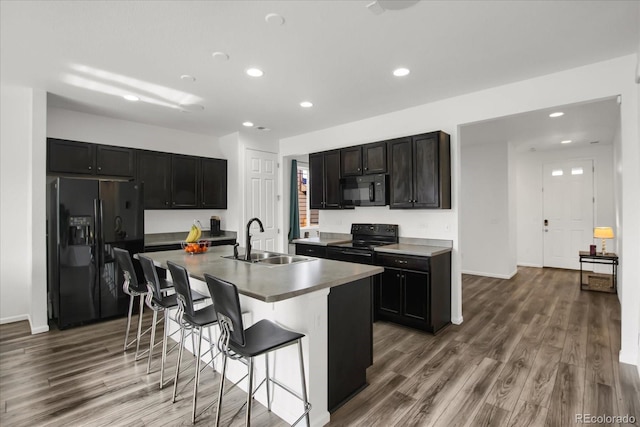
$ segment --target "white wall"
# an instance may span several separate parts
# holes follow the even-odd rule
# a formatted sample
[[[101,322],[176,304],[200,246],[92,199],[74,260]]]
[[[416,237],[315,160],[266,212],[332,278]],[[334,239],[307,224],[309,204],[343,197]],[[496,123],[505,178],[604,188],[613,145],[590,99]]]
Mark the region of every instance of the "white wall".
[[[215,158],[227,158],[229,168],[236,159],[237,143],[232,141],[225,145],[215,137],[105,117],[57,108],[49,108],[47,119],[47,136],[51,137],[119,146]],[[194,219],[200,220],[204,228],[209,228],[209,218],[213,215],[220,216],[222,229],[235,231],[236,205],[230,204],[227,210],[145,210],[145,233],[175,232],[183,230],[187,232]]]
[[[517,265],[543,267],[543,195],[541,190],[543,185],[543,176],[542,171],[544,163],[559,162],[572,159],[594,159],[594,196],[596,201],[594,207],[594,226],[614,226],[614,232],[618,233],[616,226],[614,196],[615,192],[613,166],[613,145],[591,145],[586,147],[572,148],[565,148],[547,151],[526,152],[518,152],[516,156],[517,216]],[[616,239],[607,242],[607,247],[616,248]]]
[[[447,211],[390,211],[384,208],[370,210],[362,208],[369,220],[398,223],[409,236],[453,239],[452,278],[452,321],[462,321],[461,267],[458,223],[460,210],[465,207],[460,204],[460,159],[458,129],[459,125],[555,106],[606,98],[621,94],[623,99],[621,110],[621,155],[623,171],[623,184],[621,209],[623,217],[632,224],[625,224],[625,238],[621,255],[621,263],[627,264],[619,281],[624,293],[622,304],[622,349],[620,359],[627,363],[637,363],[640,302],[640,230],[639,168],[640,160],[638,138],[639,132],[638,89],[633,79],[636,65],[636,54],[618,58],[435,102],[285,139],[280,142],[280,157],[330,149],[440,129],[450,134],[452,143],[452,209]],[[320,216],[321,230],[347,232],[356,212],[340,212],[323,211]],[[283,217],[284,229],[288,229],[288,221]]]
[[[510,279],[515,273],[517,267],[511,251],[509,204],[509,148],[507,143],[487,144],[462,145],[461,151],[461,166],[460,199],[464,207],[460,213],[460,248],[463,273]],[[464,127],[461,132],[461,137],[464,141]]]
[[[0,260],[0,323],[29,319],[32,333],[47,331],[46,294],[45,195],[45,158],[42,149],[45,145],[46,95],[43,91],[3,85],[1,91],[0,124]]]

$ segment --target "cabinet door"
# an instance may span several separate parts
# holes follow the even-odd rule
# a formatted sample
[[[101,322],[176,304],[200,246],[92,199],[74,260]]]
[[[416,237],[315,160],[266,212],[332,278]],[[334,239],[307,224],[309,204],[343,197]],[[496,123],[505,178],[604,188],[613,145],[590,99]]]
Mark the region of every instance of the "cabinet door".
[[[429,275],[426,273],[421,273],[405,271],[401,274],[404,276],[404,315],[416,319],[427,321],[429,318],[429,313],[428,309],[429,305]]]
[[[413,207],[413,173],[412,168],[413,164],[412,157],[412,143],[410,138],[403,138],[400,139],[389,141],[390,196],[390,208],[408,208]]]
[[[386,142],[378,142],[376,143],[367,144],[362,147],[363,171],[364,174],[372,174],[387,173],[387,159]]]
[[[227,209],[227,160],[221,159],[211,159],[203,158],[201,161],[201,185],[200,208]]]
[[[109,176],[128,177],[134,177],[134,150],[126,148],[101,145],[96,145],[97,170],[97,174]]]
[[[90,175],[95,174],[95,145],[89,143],[85,143],[49,138],[48,141],[48,171],[54,173],[68,173]]]
[[[340,183],[340,150],[334,150],[336,151],[326,152],[324,156],[324,176],[325,180],[324,183],[325,189],[324,208],[339,208],[341,205],[341,197],[342,199]]]
[[[396,314],[400,314],[402,309],[402,285],[403,281],[402,274],[403,274],[401,270],[385,268],[380,285],[379,310]]]
[[[323,153],[314,153],[309,155],[309,173],[310,181],[309,179],[310,197],[310,205],[311,209],[324,209],[324,180],[323,176],[324,162],[324,157]]]
[[[341,177],[349,176],[353,176],[362,175],[362,149],[361,145],[356,147],[351,147],[340,150],[341,166]]]
[[[198,191],[199,187],[198,183],[200,162],[198,157],[176,155],[172,155],[172,176],[171,180],[172,208],[194,208],[198,206]]]
[[[429,134],[427,135],[421,135],[413,138],[414,146],[414,150],[413,154],[415,179],[414,194],[414,206],[424,208],[436,208],[440,206],[439,182],[438,141],[435,134]]]
[[[137,175],[139,180],[144,184],[144,209],[169,209],[171,206],[171,154],[147,151],[137,151],[138,164]]]

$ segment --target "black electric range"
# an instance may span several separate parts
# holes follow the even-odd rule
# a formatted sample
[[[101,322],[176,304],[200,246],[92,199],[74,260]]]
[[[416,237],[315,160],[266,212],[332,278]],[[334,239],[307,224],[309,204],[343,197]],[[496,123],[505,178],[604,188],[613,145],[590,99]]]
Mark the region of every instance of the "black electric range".
[[[357,223],[351,226],[352,242],[327,246],[327,258],[342,261],[366,264],[374,264],[374,248],[378,246],[393,244],[398,242],[398,225],[392,224],[367,224]]]

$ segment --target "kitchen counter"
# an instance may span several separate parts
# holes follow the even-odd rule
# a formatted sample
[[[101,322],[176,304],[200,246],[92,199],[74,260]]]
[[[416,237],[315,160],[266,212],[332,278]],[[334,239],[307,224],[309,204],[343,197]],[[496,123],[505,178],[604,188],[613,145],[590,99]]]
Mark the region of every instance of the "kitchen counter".
[[[180,245],[187,236],[188,232],[171,232],[169,233],[161,233],[145,234],[145,247],[152,247],[172,245]],[[230,231],[222,231],[221,236],[210,236],[208,231],[203,231],[202,235],[200,240],[206,240],[212,242],[228,241],[236,239],[236,232]]]
[[[331,238],[315,237],[310,238],[306,238],[296,239],[291,242],[297,244],[304,244],[322,246],[334,245],[344,243],[350,242],[352,240],[349,238]]]
[[[269,265],[257,263],[249,263],[223,257],[233,255],[232,246],[213,246],[206,253],[193,255],[179,250],[144,253],[161,267],[166,268],[167,260],[183,266],[188,270],[191,277],[204,281],[204,274],[206,273],[235,284],[241,294],[266,302],[276,302],[322,289],[337,286],[381,273],[384,268],[329,260],[305,257],[309,260],[285,265]]]
[[[329,411],[335,410],[367,386],[366,371],[373,361],[372,310],[374,276],[385,271],[380,267],[307,257],[305,261],[283,265],[268,265],[223,258],[233,254],[232,246],[213,246],[204,254],[191,255],[181,250],[150,252],[144,254],[165,269],[168,261],[184,266],[191,277],[191,288],[208,295],[208,288],[203,282],[205,272],[238,286],[246,328],[260,319],[269,319],[287,328],[306,334],[302,342],[311,410],[310,415],[310,426],[323,426],[330,421]],[[288,384],[299,384],[299,374],[292,366],[297,366],[298,360],[296,352],[283,349],[271,360],[276,377]],[[302,404],[286,393],[275,393],[272,397],[272,411],[291,425],[300,415]],[[236,361],[228,361],[227,377],[236,384],[246,373],[246,366]],[[256,394],[255,398],[266,406],[266,394],[263,387]],[[175,331],[179,326],[171,320],[170,330]],[[256,377],[264,375],[258,365]],[[245,381],[237,385],[246,390]],[[185,345],[189,350],[191,343],[186,339]]]
[[[394,244],[381,246],[374,248],[375,252],[380,252],[400,254],[408,255],[423,256],[433,257],[444,253],[451,252],[452,248],[426,245],[420,245],[401,243],[397,244]]]

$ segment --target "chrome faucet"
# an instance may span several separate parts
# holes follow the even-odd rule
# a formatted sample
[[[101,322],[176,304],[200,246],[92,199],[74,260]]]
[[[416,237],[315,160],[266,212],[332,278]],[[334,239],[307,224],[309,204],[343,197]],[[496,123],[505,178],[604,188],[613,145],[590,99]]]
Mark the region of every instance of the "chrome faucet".
[[[249,220],[246,226],[245,255],[245,260],[247,261],[251,261],[251,237],[250,230],[251,224],[256,220],[260,228],[260,232],[264,232],[263,224],[259,218],[256,217]]]

